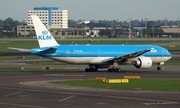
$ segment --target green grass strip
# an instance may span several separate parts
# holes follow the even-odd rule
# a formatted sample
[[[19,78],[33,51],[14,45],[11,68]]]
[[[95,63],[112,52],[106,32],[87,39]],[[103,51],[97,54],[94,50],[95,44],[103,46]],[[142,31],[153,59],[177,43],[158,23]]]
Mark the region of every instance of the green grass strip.
[[[0,60],[26,60],[37,59],[41,59],[39,58],[43,59],[47,59],[48,58],[37,56],[25,56],[25,58],[23,59],[18,58],[18,56],[2,56],[1,55]]]
[[[129,83],[123,83],[115,84],[103,83],[102,81],[88,80],[74,80],[62,81],[50,82],[52,83],[61,84],[65,84],[77,86],[91,87],[100,88],[118,89],[122,89],[133,90],[139,88],[137,89],[146,90],[154,90],[167,91],[171,90],[180,91],[180,79],[142,79],[138,80],[129,80]]]
[[[48,65],[69,65],[67,63],[59,62],[31,62],[27,64],[35,64]]]
[[[168,50],[180,50],[180,45],[175,45],[175,47],[163,46],[162,47]],[[172,43],[172,45],[173,45],[173,44]]]
[[[170,61],[166,61],[164,65],[180,65],[180,60],[168,60]]]
[[[79,69],[51,69],[47,70],[39,68],[23,68],[25,69],[17,68],[0,68],[0,72],[38,72],[51,71],[69,71],[73,70],[71,71],[76,70],[81,70]]]

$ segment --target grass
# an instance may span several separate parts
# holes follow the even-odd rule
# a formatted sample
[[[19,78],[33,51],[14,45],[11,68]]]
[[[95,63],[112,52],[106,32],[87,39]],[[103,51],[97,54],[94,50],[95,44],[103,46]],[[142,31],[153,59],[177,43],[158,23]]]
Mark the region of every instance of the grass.
[[[161,39],[163,38],[172,39],[170,40],[175,39],[179,38],[177,37],[170,37],[172,38],[166,37],[135,37],[131,39]],[[65,39],[88,39],[89,37],[83,37],[82,35],[78,35],[76,36],[74,35],[75,36],[70,35],[71,36],[67,35],[64,35],[62,36],[67,38]],[[0,37],[0,39],[18,39],[16,40],[21,39],[35,39],[37,38],[31,37],[10,37],[6,38],[4,37]],[[108,37],[90,37],[91,39],[111,39]],[[123,37],[118,37],[119,40],[120,39],[128,39],[128,36],[121,36]],[[60,39],[60,37],[58,36],[53,37],[56,39]],[[117,38],[113,38],[116,39],[117,39]]]
[[[139,80],[129,80],[129,83],[123,83],[115,84],[103,83],[102,81],[88,80],[77,80],[61,81],[52,82],[50,83],[63,84],[67,84],[77,86],[91,87],[102,88],[119,89],[133,90],[139,88],[137,89],[146,90],[159,90],[163,91],[174,90],[180,91],[180,79],[141,79]]]
[[[180,54],[180,52],[169,52],[172,54]]]
[[[67,65],[67,63],[59,62],[32,62],[27,64],[35,64],[48,65]]]
[[[38,72],[51,71],[64,71],[77,70],[81,70],[79,69],[56,69],[44,70],[40,68],[24,68],[23,70],[20,68],[0,68],[0,72]]]
[[[180,60],[168,60],[170,61],[166,61],[165,64],[166,65],[180,65]]]
[[[175,47],[163,46],[163,48],[166,48],[168,50],[180,50],[180,45],[175,45]]]
[[[0,56],[0,60],[27,60],[38,59],[42,58],[40,59],[46,59],[46,58],[38,56],[25,56],[25,59],[20,59],[16,56]]]
[[[11,51],[18,51],[16,50],[8,49],[8,47],[12,47],[19,48],[28,49],[35,48],[39,47],[37,40],[1,40],[0,45],[0,52]]]
[[[168,43],[173,41],[177,41],[175,40],[162,40],[164,41],[160,40],[155,41],[153,40],[119,40],[121,39],[115,40],[110,40],[112,39],[106,40],[99,40],[99,43],[98,40],[95,40],[91,39],[94,41],[90,42],[89,43],[89,39],[86,40],[58,40],[58,44],[59,43],[63,45],[68,44],[75,44],[77,43],[79,45],[84,45],[88,44],[95,45],[123,45],[121,44],[127,45],[131,45],[146,44],[153,44],[150,42],[157,43]]]

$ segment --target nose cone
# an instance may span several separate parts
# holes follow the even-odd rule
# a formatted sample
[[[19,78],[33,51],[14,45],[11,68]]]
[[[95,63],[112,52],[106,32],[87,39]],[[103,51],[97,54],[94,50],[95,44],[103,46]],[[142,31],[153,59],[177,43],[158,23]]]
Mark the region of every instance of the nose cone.
[[[172,54],[167,50],[166,57],[166,61],[170,60],[172,58]]]

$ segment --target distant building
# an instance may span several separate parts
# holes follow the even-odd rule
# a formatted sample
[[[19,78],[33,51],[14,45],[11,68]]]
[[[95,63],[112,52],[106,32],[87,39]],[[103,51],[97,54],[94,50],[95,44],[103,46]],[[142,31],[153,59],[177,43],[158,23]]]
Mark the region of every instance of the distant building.
[[[93,37],[99,37],[99,30],[86,30],[86,36]],[[91,34],[92,33],[94,34]]]
[[[161,26],[162,29],[164,33],[180,33],[180,27],[175,27],[165,26]]]
[[[34,29],[33,23],[31,17],[31,15],[37,15],[46,27],[54,37],[57,37],[62,38],[63,34],[65,37],[70,36],[84,36],[85,34],[86,29],[84,28],[68,28],[68,11],[66,10],[60,10],[60,8],[58,7],[35,7],[34,10],[28,10],[27,13],[27,25],[23,26],[25,25],[20,26],[16,26],[16,36],[19,37],[36,37],[36,33]]]
[[[90,23],[99,23],[99,21],[95,20],[91,20]]]
[[[31,15],[37,15],[43,23],[44,25],[53,26],[60,26],[62,28],[68,28],[68,11],[66,10],[60,10],[60,8],[58,7],[34,7],[34,10],[27,10],[27,25],[32,26],[33,24],[31,17]]]
[[[90,21],[84,21],[85,25],[86,24],[90,23]]]
[[[31,37],[36,36],[35,29],[34,31],[34,26],[17,26],[16,29],[16,36],[21,37]]]
[[[87,24],[91,22],[89,21],[78,21],[78,24],[83,24],[81,23]]]
[[[60,37],[62,36],[62,32],[66,33],[65,34],[65,36],[71,36],[73,35],[69,35],[76,31],[79,33],[79,32],[84,33],[82,32],[87,30],[83,28],[60,28],[60,26],[46,26],[46,27],[54,37]],[[16,36],[19,37],[36,37],[36,33],[34,27],[35,26],[17,26],[16,29]],[[84,34],[80,35],[83,36],[83,35]]]
[[[144,18],[143,20],[144,22],[146,21],[150,21],[152,20],[148,18]]]

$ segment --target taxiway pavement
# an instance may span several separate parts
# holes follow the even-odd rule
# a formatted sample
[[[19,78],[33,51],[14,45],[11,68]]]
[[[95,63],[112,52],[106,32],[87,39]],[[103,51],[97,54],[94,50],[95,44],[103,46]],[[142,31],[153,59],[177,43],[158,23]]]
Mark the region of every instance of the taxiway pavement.
[[[70,71],[66,71],[54,72],[53,71],[47,72],[0,72],[0,106],[3,108],[5,107],[12,108],[60,108],[58,107],[65,108],[97,108],[101,107],[108,108],[117,108],[121,107],[130,108],[134,107],[137,108],[144,108],[148,107],[159,108],[170,108],[168,107],[179,108],[180,106],[180,91],[159,91],[137,90],[113,90],[105,88],[100,89],[96,88],[91,88],[87,87],[83,88],[79,88],[74,86],[64,85],[49,84],[48,81],[51,80],[59,80],[82,79],[94,79],[95,77],[118,78],[123,78],[123,76],[128,75],[141,76],[141,78],[180,78],[180,70],[173,70],[174,67],[169,66],[166,71],[156,71],[152,69],[148,70],[131,70],[131,68],[127,68],[126,70],[119,73],[117,72],[107,72],[102,70],[99,72]],[[172,70],[168,72],[167,70]]]

